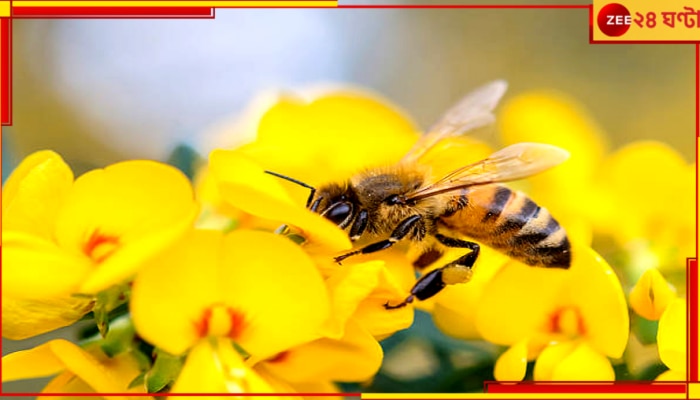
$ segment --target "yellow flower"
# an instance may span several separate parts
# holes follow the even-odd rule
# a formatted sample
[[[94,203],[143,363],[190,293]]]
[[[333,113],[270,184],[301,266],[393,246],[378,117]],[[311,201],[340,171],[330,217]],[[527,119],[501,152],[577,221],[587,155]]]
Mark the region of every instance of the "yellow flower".
[[[687,309],[686,300],[682,298],[677,298],[670,303],[660,318],[657,336],[658,350],[661,361],[670,369],[657,377],[657,380],[671,381],[687,381],[686,369],[687,353],[687,341],[686,337],[687,329]]]
[[[418,130],[410,120],[381,98],[357,91],[336,91],[321,95],[309,101],[300,97],[288,96],[281,99],[265,113],[258,126],[256,141],[236,149],[266,169],[285,174],[310,184],[315,185],[333,180],[344,179],[364,168],[395,163],[406,153],[418,136]],[[298,198],[304,204],[305,197],[303,192]]]
[[[344,335],[344,327],[350,320],[358,322],[364,329],[377,339],[382,339],[402,329],[408,328],[413,323],[413,312],[409,307],[388,312],[384,307],[387,301],[396,302],[402,301],[410,287],[414,284],[415,276],[405,256],[396,251],[386,251],[381,260],[372,260],[371,255],[359,256],[355,261],[339,266],[331,261],[325,261],[333,266],[327,268],[326,284],[331,297],[332,311],[331,316],[324,326],[322,332],[325,337],[337,339]]]
[[[3,257],[2,280],[3,312],[3,337],[21,339],[68,325],[92,309],[95,294],[112,286],[124,283],[136,272],[143,262],[168,246],[189,228],[197,212],[191,187],[185,176],[172,167],[150,161],[127,161],[89,172],[74,180],[72,171],[56,153],[42,150],[27,157],[7,180],[2,192],[2,235]]]
[[[278,354],[274,357],[259,363],[255,367],[258,371],[263,370],[269,374],[274,375],[278,380],[295,384],[321,382],[362,382],[371,379],[377,372],[381,365],[383,354],[381,347],[374,337],[356,321],[350,320],[345,327],[343,336],[338,339],[324,338],[318,339]]]
[[[537,358],[534,374],[535,380],[614,380],[614,372],[606,357],[619,358],[625,349],[629,333],[629,320],[623,292],[618,279],[606,262],[590,249],[582,246],[574,246],[573,251],[573,264],[569,270],[551,270],[529,267],[514,261],[508,262],[484,288],[476,318],[476,326],[482,337],[496,344],[514,346],[499,358],[496,368],[496,378],[500,380],[519,380],[524,378],[526,361]],[[452,324],[461,323],[456,317]]]
[[[263,360],[318,338],[321,326],[328,317],[330,308],[328,294],[322,279],[311,259],[296,245],[284,237],[263,232],[238,230],[226,235],[213,231],[196,230],[184,239],[174,250],[160,256],[140,272],[133,284],[131,304],[132,317],[137,331],[145,340],[174,355],[189,352],[181,373],[172,392],[271,392],[272,388],[245,363],[242,356],[234,348],[234,343],[253,359]]]
[[[29,350],[19,351],[2,357],[2,382],[51,376],[56,375],[41,392],[44,393],[145,393],[136,387],[129,390],[129,385],[141,372],[137,360],[129,353],[122,353],[112,358],[107,357],[96,344],[84,349],[62,339],[56,339]],[[105,396],[111,399],[127,399],[133,397],[121,396]]]
[[[598,215],[593,214],[597,229],[610,235],[626,248],[632,257],[630,264],[637,272],[635,277],[648,268],[659,268],[663,270],[685,270],[686,258],[695,255],[695,166],[685,162],[681,156],[667,145],[659,142],[647,141],[629,144],[610,156],[602,165],[597,179],[599,198],[592,206]]]
[[[387,298],[395,297],[400,301],[405,294],[406,285],[401,285],[394,279],[401,274],[391,274],[381,261],[368,261],[351,268],[345,268],[330,276],[326,281],[331,298],[331,315],[320,330],[323,337],[280,353],[273,357],[258,363],[254,359],[248,360],[262,376],[268,376],[268,381],[296,388],[312,385],[317,382],[362,382],[371,379],[377,372],[382,364],[383,353],[377,339],[386,337],[401,329],[408,327],[412,323],[413,313],[409,308],[398,310],[388,317],[384,305]]]
[[[669,304],[673,301],[676,296],[675,289],[668,283],[657,269],[650,269],[645,272],[631,291],[629,297],[630,307],[639,315],[650,320],[658,320]]]

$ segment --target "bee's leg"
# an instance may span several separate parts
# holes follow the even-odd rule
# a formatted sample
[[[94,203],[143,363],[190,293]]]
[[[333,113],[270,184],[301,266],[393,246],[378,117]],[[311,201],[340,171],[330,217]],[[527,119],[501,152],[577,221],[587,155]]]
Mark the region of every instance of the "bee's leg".
[[[368,211],[362,208],[358,213],[356,218],[351,227],[349,234],[351,241],[355,241],[355,240],[359,239],[366,229],[368,222]]]
[[[470,252],[451,262],[440,268],[433,270],[419,279],[410,291],[410,295],[402,302],[396,305],[385,304],[385,309],[394,309],[403,307],[410,303],[416,298],[419,300],[424,300],[433,296],[439,292],[447,285],[468,282],[472,276],[472,268],[478,256],[480,247],[477,243],[447,237],[437,233],[435,236],[438,241],[447,247],[468,248]]]
[[[440,268],[443,272],[442,281],[447,285],[467,282],[471,279],[472,273],[472,267],[477,259],[480,251],[480,246],[476,243],[448,237],[436,233],[435,237],[439,242],[448,247],[459,248],[468,248],[470,252],[451,262]]]
[[[442,244],[448,247],[455,248],[467,248],[471,251],[458,259],[449,264],[457,263],[461,261],[464,265],[471,268],[479,255],[480,247],[477,243],[454,238],[448,237],[438,233],[439,234],[435,234],[435,238]]]
[[[422,270],[431,265],[440,258],[443,256],[443,252],[437,249],[433,248],[429,248],[429,249],[423,252],[417,259],[413,261],[413,267],[419,270]]]
[[[401,308],[412,302],[416,297],[420,300],[424,300],[431,297],[436,294],[445,287],[442,274],[443,274],[442,268],[436,269],[421,277],[414,285],[410,292],[410,295],[402,302],[396,305],[389,305],[388,301],[384,306],[386,310]]]
[[[335,261],[339,263],[343,260],[354,255],[372,253],[386,249],[392,246],[397,242],[407,236],[412,230],[417,228],[418,232],[424,235],[425,229],[420,227],[423,224],[421,215],[413,215],[403,220],[394,230],[388,239],[387,239],[373,243],[354,251],[335,257]]]

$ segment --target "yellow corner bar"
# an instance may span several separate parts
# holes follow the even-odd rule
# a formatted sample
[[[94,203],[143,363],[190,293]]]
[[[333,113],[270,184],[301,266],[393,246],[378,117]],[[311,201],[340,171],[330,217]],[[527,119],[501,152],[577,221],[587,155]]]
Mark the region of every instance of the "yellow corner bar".
[[[691,399],[700,399],[700,383],[689,383],[688,388],[688,398]]]

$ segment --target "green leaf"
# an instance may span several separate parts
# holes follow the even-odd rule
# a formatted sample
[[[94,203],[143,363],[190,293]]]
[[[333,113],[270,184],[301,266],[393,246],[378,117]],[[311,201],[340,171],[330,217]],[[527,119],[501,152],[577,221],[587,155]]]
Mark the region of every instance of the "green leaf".
[[[145,353],[140,349],[132,349],[131,353],[137,363],[139,370],[143,371],[144,373],[149,370],[152,366],[151,357],[147,354],[151,353]],[[141,341],[136,341],[137,345],[134,347],[139,347],[138,344]]]
[[[123,316],[110,322],[110,328],[103,341],[102,339],[100,346],[103,352],[109,357],[113,357],[121,353],[132,349],[135,335],[135,329],[129,316]]]
[[[635,378],[629,370],[628,365],[625,363],[621,363],[613,366],[615,376],[615,380],[632,380]]]
[[[633,313],[632,318],[632,330],[637,336],[640,342],[645,345],[650,344],[656,343],[656,337],[658,329],[658,321],[651,321],[637,315]]]
[[[159,392],[174,382],[179,374],[184,362],[184,357],[180,356],[175,356],[157,348],[155,351],[156,355],[155,361],[152,368],[146,373],[144,378],[147,391],[150,393],[155,393]]]
[[[100,333],[103,338],[106,337],[109,330],[109,323],[112,316],[111,312],[128,301],[130,289],[127,284],[118,286],[115,285],[97,294],[93,311],[95,322]]]
[[[144,385],[146,372],[144,372],[140,374],[129,383],[128,388],[128,389],[132,389],[138,386],[140,386]]]
[[[644,381],[651,381],[658,377],[660,374],[669,370],[664,364],[660,363],[656,363],[651,365],[643,370],[636,378],[637,380]]]

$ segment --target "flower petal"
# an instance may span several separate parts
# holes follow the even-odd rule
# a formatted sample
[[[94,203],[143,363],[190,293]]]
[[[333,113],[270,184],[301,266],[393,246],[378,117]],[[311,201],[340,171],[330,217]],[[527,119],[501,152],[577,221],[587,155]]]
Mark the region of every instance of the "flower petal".
[[[572,250],[572,265],[569,270],[557,270],[529,267],[514,261],[509,262],[488,284],[481,299],[476,318],[477,328],[484,338],[498,344],[513,344],[524,338],[533,338],[543,334],[573,333],[558,331],[560,326],[552,326],[560,311],[570,308],[580,315],[581,321],[575,333],[586,337],[597,350],[612,357],[620,357],[625,347],[629,333],[629,318],[623,291],[616,275],[607,263],[589,247],[574,246]]]
[[[50,341],[31,349],[14,352],[2,357],[2,382],[43,377],[54,375],[64,370],[65,366],[60,358],[54,354],[53,345],[54,341]]]
[[[53,374],[65,369],[84,382],[94,391],[100,393],[124,393],[127,389],[128,383],[136,377],[139,372],[136,361],[129,356],[116,359],[110,359],[104,358],[102,363],[99,358],[82,349],[74,344],[62,339],[56,339],[32,349],[9,354],[2,359],[3,375],[3,381],[40,377]],[[115,396],[115,399],[125,399],[121,396]]]
[[[52,239],[53,232],[58,212],[73,183],[73,174],[70,168],[59,155],[51,151],[38,151],[25,158],[10,176],[3,187],[2,194],[2,232],[19,231],[33,234],[48,240]]]
[[[270,393],[274,391],[265,381],[246,365],[227,340],[218,340],[212,343],[206,339],[198,343],[190,352],[180,373],[171,391],[173,393]],[[230,397],[221,396],[222,399]]]
[[[41,299],[68,295],[76,292],[80,284],[94,269],[89,259],[57,247],[53,242],[31,234],[13,231],[3,231],[2,244],[2,284],[3,296],[30,299]]]
[[[661,316],[657,334],[657,339],[659,355],[663,363],[672,370],[685,374],[686,369],[687,351],[687,332],[686,328],[687,320],[687,308],[685,299],[678,298],[672,301]]]
[[[595,350],[585,342],[583,342],[574,347],[574,349],[553,366],[551,380],[558,381],[615,381],[615,374],[610,362],[606,357]],[[539,379],[536,375],[535,379]]]
[[[176,247],[152,260],[140,271],[133,283],[131,295],[130,309],[136,330],[147,341],[172,354],[178,355],[183,353],[200,339],[200,333],[198,329],[206,309],[223,300],[222,285],[220,274],[223,240],[223,234],[215,231],[196,230],[187,235]]]
[[[514,344],[525,338],[530,338],[542,333],[549,322],[550,315],[560,302],[559,297],[564,283],[571,272],[563,270],[558,270],[530,267],[515,261],[509,261],[493,278],[486,286],[481,297],[480,304],[476,312],[476,327],[481,336],[487,340],[497,344],[508,345]]]
[[[585,336],[591,346],[601,353],[614,358],[622,357],[629,335],[629,313],[624,294],[619,280],[612,268],[596,252],[589,248],[575,248],[571,270],[572,274],[565,290],[570,300],[579,311],[583,320]]]
[[[265,367],[271,372],[291,382],[316,382],[321,381],[354,382],[366,381],[376,374],[382,362],[383,353],[380,345],[368,331],[360,326],[357,322],[350,320],[347,326],[343,337],[338,340],[323,338],[289,350],[265,362]]]
[[[495,380],[504,381],[520,381],[524,379],[527,367],[527,358],[528,354],[527,341],[525,340],[514,345],[501,355],[496,362],[494,372]]]
[[[79,320],[93,308],[93,300],[84,298],[67,296],[63,297],[46,297],[39,299],[18,299],[2,294],[2,336],[7,339],[18,340],[25,339],[69,325]]]
[[[327,181],[344,179],[366,167],[396,163],[417,140],[416,127],[407,117],[376,95],[357,91],[335,91],[308,101],[290,96],[285,97],[265,114],[260,121],[257,141],[240,149],[243,153],[252,158],[266,169],[285,174],[315,185]]]
[[[79,293],[96,293],[129,279],[150,259],[154,257],[159,253],[166,250],[175,243],[192,228],[192,218],[197,214],[193,211],[190,215],[180,220],[174,220],[170,226],[164,226],[156,232],[144,236],[137,240],[125,239],[125,243],[98,266],[94,271],[82,284],[78,289]]]
[[[309,240],[318,242],[327,246],[330,251],[336,252],[348,249],[352,246],[346,234],[336,226],[324,218],[304,208],[302,203],[295,203],[288,194],[280,183],[280,179],[264,173],[263,169],[249,159],[234,151],[216,150],[210,154],[210,167],[218,182],[222,197],[230,204],[248,213],[264,218],[291,224],[301,229]]]
[[[413,321],[413,311],[410,307],[394,310],[385,310],[384,305],[388,299],[397,298],[399,302],[409,293],[396,281],[396,277],[388,272],[382,260],[375,260],[345,265],[326,280],[331,298],[332,309],[331,318],[324,324],[323,335],[331,338],[338,339],[343,336],[345,327],[349,319],[357,320],[366,329],[376,336],[383,336],[393,333],[397,330],[407,328]]]
[[[76,377],[71,371],[64,371],[54,378],[42,389],[42,393],[66,393],[66,396],[60,396],[61,399],[70,400],[74,399],[79,400],[79,396],[70,396],[69,393],[96,393],[86,382]],[[54,396],[46,395],[48,396],[37,396],[37,400],[50,400],[54,398]]]
[[[651,268],[646,271],[632,289],[629,296],[630,305],[637,314],[649,320],[658,320],[666,308],[676,296],[675,289],[668,283],[657,269]]]
[[[255,358],[265,359],[290,348],[317,338],[322,324],[329,317],[330,303],[326,287],[312,260],[299,247],[287,238],[265,232],[238,230],[231,233],[224,238],[220,276],[224,303],[242,316],[241,324],[235,337],[236,342]]]
[[[563,342],[554,342],[544,348],[537,358],[534,369],[534,379],[537,381],[553,381],[554,371],[558,364],[575,350],[576,346],[576,343],[572,341],[565,341]]]
[[[81,291],[93,293],[119,283],[133,274],[147,258],[151,257],[185,233],[192,223],[198,210],[189,181],[181,172],[171,166],[151,161],[127,161],[86,173],[75,181],[74,187],[58,217],[56,238],[61,246],[90,256],[100,265],[82,286]],[[105,241],[108,245],[101,253],[99,245]]]
[[[416,282],[415,269],[405,253],[398,251],[386,251],[380,256],[385,265],[380,271],[378,285],[365,299],[361,301],[351,318],[356,321],[380,341],[400,330],[407,329],[412,325],[414,318],[414,313],[410,306],[399,309],[388,310],[384,307],[388,300],[391,304],[404,300],[409,294],[411,289]],[[358,257],[358,261],[363,261],[365,257]],[[353,269],[359,269],[353,265]]]
[[[651,141],[642,141],[630,144],[617,151],[602,165],[600,177],[596,180],[600,186],[600,191],[609,193],[609,197],[593,204],[609,202],[608,212],[595,219],[598,229],[611,234],[623,245],[634,238],[661,238],[669,236],[666,240],[682,241],[684,238],[670,232],[680,223],[688,222],[688,215],[694,215],[694,198],[693,185],[694,179],[689,176],[687,165],[681,155],[664,143]],[[643,188],[654,187],[656,196],[648,196]],[[621,209],[625,209],[626,213],[616,213]]]

